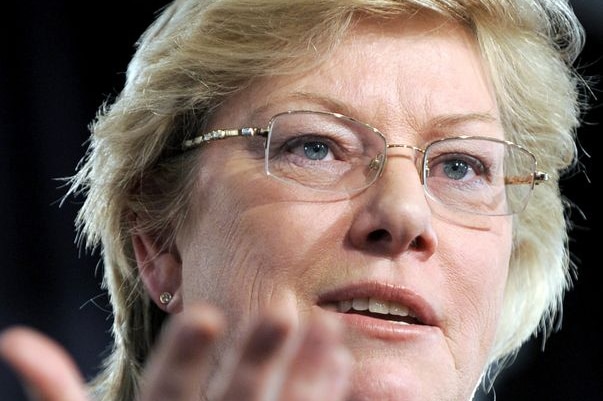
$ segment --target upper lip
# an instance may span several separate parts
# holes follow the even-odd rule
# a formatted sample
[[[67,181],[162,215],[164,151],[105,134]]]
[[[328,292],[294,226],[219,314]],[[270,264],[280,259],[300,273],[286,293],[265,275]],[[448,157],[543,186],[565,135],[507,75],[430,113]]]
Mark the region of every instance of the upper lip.
[[[361,298],[373,298],[385,301],[398,303],[408,307],[411,315],[417,318],[421,325],[437,326],[439,320],[435,311],[431,305],[421,295],[409,288],[401,285],[372,281],[367,282],[359,282],[341,286],[333,290],[329,290],[319,296],[318,301],[318,305],[323,305]]]

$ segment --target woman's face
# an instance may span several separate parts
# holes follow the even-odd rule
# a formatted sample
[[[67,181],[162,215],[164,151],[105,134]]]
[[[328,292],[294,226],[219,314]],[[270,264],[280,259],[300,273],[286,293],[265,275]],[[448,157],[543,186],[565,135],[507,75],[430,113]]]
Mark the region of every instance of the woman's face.
[[[368,189],[344,199],[324,201],[305,189],[289,185],[264,175],[262,154],[248,137],[212,142],[199,151],[202,164],[197,182],[190,230],[177,241],[182,263],[182,297],[184,307],[194,301],[208,301],[224,309],[231,333],[222,343],[222,350],[235,346],[245,326],[255,315],[274,304],[285,305],[300,323],[312,312],[337,316],[345,326],[345,340],[355,358],[351,400],[469,400],[485,366],[498,321],[511,251],[511,221],[510,217],[444,218],[427,201],[412,154],[404,148],[390,148],[383,175]],[[273,114],[298,109],[339,112],[379,128],[389,142],[419,146],[443,136],[476,135],[504,138],[493,91],[472,37],[463,29],[438,19],[416,15],[413,19],[359,24],[323,65],[302,75],[267,78],[256,82],[224,105],[213,120],[211,128],[265,127]],[[360,310],[368,301],[373,307],[388,303],[390,313],[343,311],[342,306],[351,303]],[[415,323],[401,322],[395,312],[408,307]]]

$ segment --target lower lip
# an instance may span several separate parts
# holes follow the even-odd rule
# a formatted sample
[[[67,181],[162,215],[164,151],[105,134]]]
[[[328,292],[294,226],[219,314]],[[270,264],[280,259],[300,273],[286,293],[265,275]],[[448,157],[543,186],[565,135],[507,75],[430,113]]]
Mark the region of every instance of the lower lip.
[[[353,330],[367,337],[383,340],[392,341],[414,341],[435,335],[439,330],[437,327],[404,323],[379,319],[357,314],[349,313],[343,313],[322,309],[327,313],[337,315],[337,318],[344,323],[345,327]]]

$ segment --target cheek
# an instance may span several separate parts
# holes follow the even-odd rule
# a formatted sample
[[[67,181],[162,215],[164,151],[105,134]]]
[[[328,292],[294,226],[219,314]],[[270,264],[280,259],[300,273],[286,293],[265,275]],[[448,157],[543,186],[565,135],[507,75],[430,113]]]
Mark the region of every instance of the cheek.
[[[455,240],[448,242],[440,239],[441,255],[446,255],[444,264],[447,266],[445,279],[447,283],[443,288],[447,289],[449,328],[446,334],[452,345],[468,362],[485,360],[492,346],[501,309],[508,272],[511,249],[511,228],[510,219],[497,218],[496,226],[492,226],[487,230],[471,230],[463,229],[447,237]],[[475,348],[467,348],[465,344],[476,344]]]
[[[249,318],[268,305],[290,303],[293,298],[303,298],[307,281],[309,267],[314,266],[327,249],[336,249],[341,246],[337,242],[344,225],[341,221],[346,209],[341,202],[337,205],[295,201],[288,187],[286,193],[282,193],[283,184],[261,177],[257,179],[223,180],[221,185],[203,195],[203,203],[212,207],[205,206],[196,219],[183,251],[183,294],[185,303],[195,300],[203,300],[215,304],[223,309],[230,318],[240,324],[242,315]]]

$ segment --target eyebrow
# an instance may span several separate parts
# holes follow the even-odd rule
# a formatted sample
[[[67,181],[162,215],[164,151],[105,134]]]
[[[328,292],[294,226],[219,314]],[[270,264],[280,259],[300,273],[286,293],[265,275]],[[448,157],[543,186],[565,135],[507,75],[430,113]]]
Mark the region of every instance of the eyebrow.
[[[253,121],[254,120],[265,113],[272,108],[280,106],[288,101],[303,101],[311,103],[315,105],[320,106],[326,111],[340,113],[351,117],[355,114],[354,109],[345,103],[331,97],[310,92],[297,91],[290,93],[285,96],[280,96],[273,99],[261,106],[255,109],[250,115]]]
[[[435,117],[430,120],[428,125],[435,128],[449,127],[454,126],[462,125],[467,123],[476,122],[482,122],[489,123],[498,121],[498,118],[489,113],[468,113],[466,114],[447,114],[439,115]]]
[[[281,97],[277,97],[266,103],[253,111],[251,115],[252,119],[254,120],[272,108],[282,104],[287,101],[293,101],[298,100],[310,102],[316,105],[323,107],[326,111],[340,113],[350,117],[356,118],[358,113],[355,108],[343,102],[329,96],[319,94],[311,92],[297,91]],[[460,113],[444,114],[438,115],[428,120],[424,126],[434,128],[448,128],[465,124],[478,122],[489,123],[498,121],[498,118],[489,113],[483,112],[472,112],[470,113]]]

